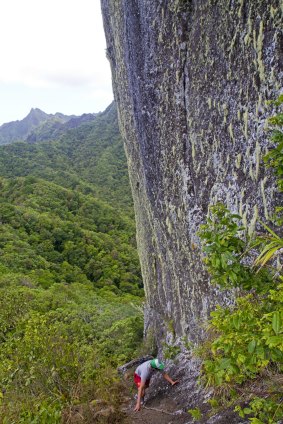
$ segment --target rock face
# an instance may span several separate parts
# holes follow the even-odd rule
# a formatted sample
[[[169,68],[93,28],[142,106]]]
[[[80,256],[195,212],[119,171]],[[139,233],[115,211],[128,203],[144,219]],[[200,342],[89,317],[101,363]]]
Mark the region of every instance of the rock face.
[[[101,0],[107,44],[107,54],[111,64],[114,92],[119,114],[121,132],[124,138],[136,214],[138,245],[147,299],[147,324],[154,323],[160,339],[170,332],[180,337],[185,335],[194,340],[202,336],[201,323],[215,304],[223,298],[210,286],[208,277],[203,268],[197,230],[207,213],[209,204],[221,201],[242,215],[249,231],[253,231],[257,217],[268,219],[275,196],[274,183],[262,166],[262,157],[266,150],[267,136],[265,129],[267,112],[266,100],[276,98],[282,85],[283,73],[283,38],[282,34],[283,12],[282,2],[262,0]]]

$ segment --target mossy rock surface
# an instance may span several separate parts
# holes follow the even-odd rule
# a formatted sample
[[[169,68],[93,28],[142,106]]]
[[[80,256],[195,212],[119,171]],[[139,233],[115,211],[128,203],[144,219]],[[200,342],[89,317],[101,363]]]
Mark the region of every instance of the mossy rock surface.
[[[266,118],[271,112],[265,101],[276,98],[282,85],[282,6],[279,0],[272,2],[246,0],[225,1],[203,0],[161,2],[156,0],[131,2],[112,0],[101,0],[109,59],[111,64],[115,97],[118,104],[120,127],[125,143],[137,222],[138,244],[147,299],[146,330],[153,322],[160,342],[167,334],[166,322],[174,319],[176,336],[188,336],[194,340],[202,336],[202,323],[216,303],[225,303],[230,300],[210,286],[203,264],[197,232],[207,213],[208,205],[222,200],[233,212],[241,214],[250,233],[254,230],[257,218],[267,220],[272,212],[277,194],[271,173],[261,165],[268,141]]]

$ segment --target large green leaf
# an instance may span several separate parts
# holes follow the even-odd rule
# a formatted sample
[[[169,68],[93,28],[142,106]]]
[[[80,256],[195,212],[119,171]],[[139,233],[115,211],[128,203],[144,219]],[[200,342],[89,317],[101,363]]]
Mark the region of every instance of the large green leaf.
[[[254,338],[253,340],[251,340],[248,346],[248,351],[249,353],[253,353],[255,349],[256,345],[256,342]]]
[[[272,321],[272,327],[276,335],[278,335],[280,331],[281,325],[281,320],[279,311],[275,311],[273,314]]]

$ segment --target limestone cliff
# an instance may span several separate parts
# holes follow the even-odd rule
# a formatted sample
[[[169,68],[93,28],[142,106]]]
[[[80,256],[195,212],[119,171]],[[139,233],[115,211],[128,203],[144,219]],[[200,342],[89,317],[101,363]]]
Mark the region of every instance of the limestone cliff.
[[[271,179],[261,165],[267,142],[265,127],[266,110],[265,101],[276,97],[282,85],[283,71],[283,4],[278,0],[101,0],[107,44],[107,54],[111,64],[114,92],[118,107],[121,131],[124,138],[136,213],[138,245],[148,305],[147,320],[154,320],[160,334],[170,331],[179,336],[186,335],[195,340],[201,333],[200,323],[221,296],[209,285],[208,277],[204,271],[196,232],[207,213],[209,204],[220,200],[242,215],[251,232],[258,216],[268,219],[275,193]]]

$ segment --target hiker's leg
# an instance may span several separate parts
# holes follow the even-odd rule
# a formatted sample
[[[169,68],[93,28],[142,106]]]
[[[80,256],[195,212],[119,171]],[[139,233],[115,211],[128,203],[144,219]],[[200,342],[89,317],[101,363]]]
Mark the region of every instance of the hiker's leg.
[[[149,386],[150,380],[147,380],[144,387],[143,386],[142,395],[142,399],[143,397],[144,399],[146,390]]]

